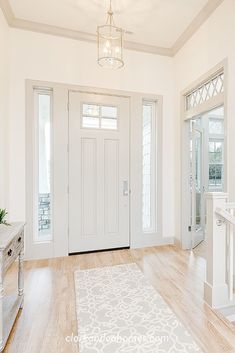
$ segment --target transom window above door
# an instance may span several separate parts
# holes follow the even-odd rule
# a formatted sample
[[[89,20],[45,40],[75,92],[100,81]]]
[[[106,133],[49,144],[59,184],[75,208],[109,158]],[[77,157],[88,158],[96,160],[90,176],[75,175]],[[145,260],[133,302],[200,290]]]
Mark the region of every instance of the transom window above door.
[[[186,109],[187,111],[196,107],[199,105],[224,92],[224,72],[220,72],[220,73],[216,75],[212,78],[201,85],[189,93],[186,97]]]
[[[102,129],[117,130],[118,124],[118,108],[115,106],[95,104],[86,103],[82,103],[82,107],[81,122],[82,128],[97,129]]]

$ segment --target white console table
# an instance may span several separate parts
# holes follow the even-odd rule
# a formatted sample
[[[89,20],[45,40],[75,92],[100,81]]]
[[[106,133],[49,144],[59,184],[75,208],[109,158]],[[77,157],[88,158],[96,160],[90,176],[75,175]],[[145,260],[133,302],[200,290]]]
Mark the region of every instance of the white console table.
[[[19,222],[13,223],[10,226],[0,225],[0,352],[2,352],[5,346],[19,310],[23,305],[23,262],[24,240],[24,223]],[[4,277],[6,273],[10,266],[14,263],[18,257],[18,291],[15,295],[7,296],[4,295]]]

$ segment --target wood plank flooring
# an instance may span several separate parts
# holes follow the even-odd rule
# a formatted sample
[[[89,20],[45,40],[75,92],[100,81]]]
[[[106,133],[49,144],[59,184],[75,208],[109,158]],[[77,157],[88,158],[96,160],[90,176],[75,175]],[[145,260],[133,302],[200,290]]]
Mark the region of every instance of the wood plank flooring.
[[[72,334],[77,335],[77,327],[75,309],[75,302],[73,272],[77,269],[82,269],[136,262],[149,280],[162,296],[181,321],[188,329],[198,344],[205,353],[235,353],[235,326],[222,319],[203,302],[203,285],[205,274],[205,260],[191,252],[181,250],[173,246],[158,247],[134,250],[125,250],[87,254],[47,260],[25,262],[25,302],[24,307],[15,324],[4,353],[79,353],[77,344],[66,342],[66,337]],[[8,281],[14,276],[16,268],[13,268],[9,274]]]

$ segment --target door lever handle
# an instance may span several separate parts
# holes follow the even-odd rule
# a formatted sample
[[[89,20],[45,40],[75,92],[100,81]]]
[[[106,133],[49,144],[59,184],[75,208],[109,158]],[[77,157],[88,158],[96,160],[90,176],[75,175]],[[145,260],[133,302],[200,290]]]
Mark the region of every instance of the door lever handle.
[[[128,180],[124,180],[123,183],[123,196],[128,196],[129,195],[128,184]]]

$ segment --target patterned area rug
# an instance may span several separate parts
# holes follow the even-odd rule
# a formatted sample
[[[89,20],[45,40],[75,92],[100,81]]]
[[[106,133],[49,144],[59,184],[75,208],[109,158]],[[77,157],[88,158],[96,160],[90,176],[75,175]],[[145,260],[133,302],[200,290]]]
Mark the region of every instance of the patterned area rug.
[[[180,322],[172,311],[155,289],[146,279],[136,264],[122,265],[85,270],[80,270],[75,272],[76,305],[77,309],[79,353],[187,353],[202,352],[186,329]]]

